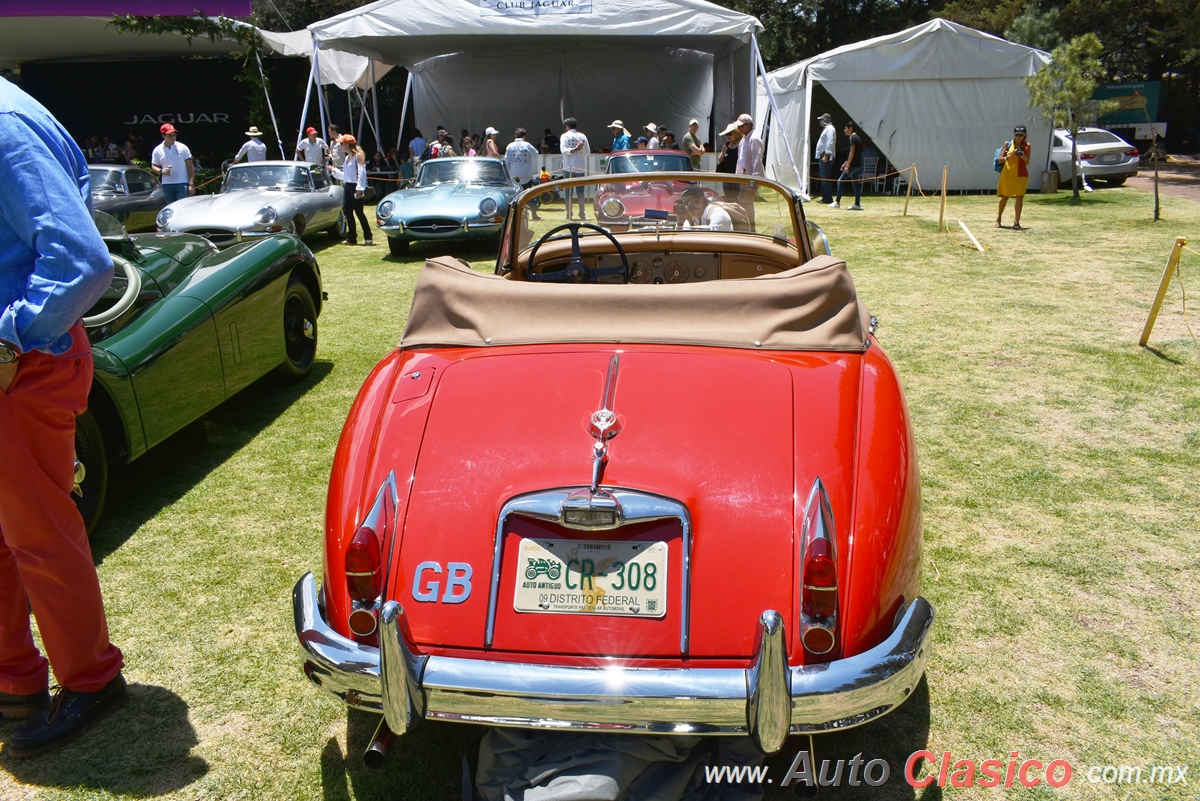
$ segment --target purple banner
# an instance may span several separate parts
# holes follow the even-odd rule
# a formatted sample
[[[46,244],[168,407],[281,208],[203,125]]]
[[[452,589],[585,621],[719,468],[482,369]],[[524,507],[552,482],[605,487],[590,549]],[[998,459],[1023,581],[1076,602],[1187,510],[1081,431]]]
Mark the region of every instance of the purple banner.
[[[0,0],[0,17],[73,16],[110,17],[114,15],[160,16],[193,16],[197,13],[208,16],[219,16],[242,17],[251,15],[251,0]]]

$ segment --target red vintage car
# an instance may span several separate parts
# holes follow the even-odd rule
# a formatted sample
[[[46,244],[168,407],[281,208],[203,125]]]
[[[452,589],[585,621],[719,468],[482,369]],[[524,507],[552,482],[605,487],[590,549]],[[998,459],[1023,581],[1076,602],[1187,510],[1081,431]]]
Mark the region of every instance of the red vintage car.
[[[612,153],[605,161],[606,176],[621,176],[621,180],[614,179],[605,183],[602,191],[597,191],[593,198],[595,219],[603,226],[636,225],[645,220],[647,210],[666,213],[673,219],[676,214],[675,203],[683,191],[694,181],[666,181],[654,178],[656,172],[693,172],[691,159],[681,151],[672,149],[618,151]],[[710,202],[723,199],[714,190],[704,188]]]
[[[773,753],[790,734],[842,730],[887,714],[911,695],[925,669],[933,611],[921,592],[921,522],[917,460],[903,392],[845,264],[811,241],[798,195],[778,183],[741,177],[669,173],[657,181],[744,182],[753,231],[731,231],[705,223],[706,208],[648,229],[617,231],[583,223],[561,225],[534,239],[523,207],[536,192],[521,193],[510,208],[495,275],[478,273],[447,257],[428,261],[419,280],[403,340],[371,372],[354,403],[337,448],[328,495],[323,579],[305,574],[294,590],[295,623],[309,679],[348,705],[383,716],[368,757],[378,760],[392,734],[409,733],[423,718],[536,729],[669,734],[741,734]],[[602,193],[609,176],[561,181]]]

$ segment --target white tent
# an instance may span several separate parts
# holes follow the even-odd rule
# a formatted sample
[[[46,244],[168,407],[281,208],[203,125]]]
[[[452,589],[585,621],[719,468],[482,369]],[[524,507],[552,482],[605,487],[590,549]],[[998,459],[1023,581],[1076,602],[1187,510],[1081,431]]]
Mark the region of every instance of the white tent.
[[[332,52],[320,56],[320,84],[333,85],[343,90],[355,88],[365,91],[392,69],[392,65],[377,61],[372,64],[369,58],[343,52]],[[267,49],[279,55],[314,58],[312,33],[306,30],[284,33],[259,29],[259,34]]]
[[[705,134],[713,117],[719,129],[753,102],[755,35],[763,26],[756,19],[701,0],[382,0],[308,26],[323,55],[328,50],[347,51],[411,69],[418,126],[428,133],[439,124],[476,131],[493,124],[507,136],[519,125],[537,134],[546,126],[559,133],[563,116],[575,116],[595,149],[609,144],[608,122],[620,117],[636,135],[647,121],[671,127],[680,138],[690,118],[698,118]]]
[[[993,152],[1011,135],[1014,125],[1026,124],[1034,151],[1029,188],[1038,189],[1051,129],[1037,108],[1031,108],[1023,78],[1034,74],[1050,61],[1049,54],[938,18],[900,32],[844,46],[768,74],[780,115],[772,120],[772,131],[783,129],[793,143],[800,142],[796,155],[806,186],[817,133],[816,117],[830,109],[812,107],[814,84],[821,84],[882,155],[896,167],[906,168],[915,163],[924,189],[940,186],[943,165],[948,166],[948,188],[956,190],[995,189],[997,176],[992,167]],[[767,154],[767,175],[784,180],[792,173],[787,154],[772,135]],[[835,113],[839,150],[846,149],[842,128],[845,120]],[[767,98],[760,82],[757,106],[762,113],[767,109]]]

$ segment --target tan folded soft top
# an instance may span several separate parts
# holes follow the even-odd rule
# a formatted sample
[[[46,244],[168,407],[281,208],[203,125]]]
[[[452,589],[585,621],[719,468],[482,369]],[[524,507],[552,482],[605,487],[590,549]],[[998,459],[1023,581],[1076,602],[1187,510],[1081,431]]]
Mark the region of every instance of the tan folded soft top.
[[[857,297],[852,279],[843,260],[821,255],[789,271],[750,278],[672,285],[523,282],[478,273],[448,256],[427,261],[415,289],[412,310],[400,345],[405,348],[448,346],[494,346],[558,343],[639,343],[713,346],[777,350],[861,352],[867,348],[870,315]]]

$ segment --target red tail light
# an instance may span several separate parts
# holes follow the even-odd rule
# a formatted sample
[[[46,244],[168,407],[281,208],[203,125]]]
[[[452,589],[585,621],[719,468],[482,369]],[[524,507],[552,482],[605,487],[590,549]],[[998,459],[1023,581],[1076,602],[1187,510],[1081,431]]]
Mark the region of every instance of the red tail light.
[[[1078,155],[1080,160],[1090,160],[1096,158],[1096,154],[1092,153],[1082,153]]]
[[[800,637],[811,661],[827,661],[833,657],[837,636],[838,588],[836,548],[836,531],[829,501],[823,484],[818,477],[814,482],[806,503],[802,531]]]
[[[350,597],[355,601],[373,602],[380,594],[382,590],[380,578],[381,552],[379,539],[373,529],[365,525],[360,527],[352,539],[345,555],[345,570]]]
[[[822,617],[829,617],[837,611],[837,569],[833,557],[833,546],[829,540],[819,538],[814,540],[805,555],[803,574],[804,581],[802,596],[803,610],[805,614]]]
[[[1135,148],[1125,151],[1124,155],[1127,157],[1140,157],[1140,151]]]

